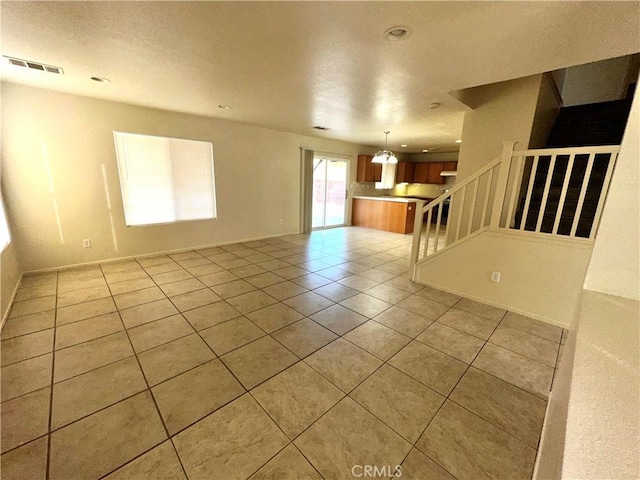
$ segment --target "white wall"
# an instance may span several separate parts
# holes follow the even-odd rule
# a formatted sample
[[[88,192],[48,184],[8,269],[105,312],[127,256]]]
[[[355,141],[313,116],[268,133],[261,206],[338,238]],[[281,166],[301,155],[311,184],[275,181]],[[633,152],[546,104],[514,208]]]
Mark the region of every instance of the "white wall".
[[[640,479],[640,411],[638,407],[640,370],[639,354],[640,303],[636,301],[585,290],[581,303],[576,342],[573,375],[568,402],[567,424],[562,473],[562,479]]]
[[[535,318],[565,327],[570,326],[582,288],[583,279],[588,265],[591,247],[588,243],[558,239],[552,240],[506,231],[493,231],[485,230],[468,238],[453,248],[427,259],[426,263],[418,267],[417,280],[421,283],[455,293]],[[501,283],[490,282],[492,271],[501,271]]]
[[[2,123],[3,156],[2,173],[6,187],[5,198],[14,214],[14,231],[25,271],[80,263],[294,232],[300,229],[300,147],[352,155],[351,176],[355,179],[356,155],[367,150],[352,144],[293,134],[215,119],[171,112],[94,99],[12,84],[3,84]],[[213,141],[214,148],[218,217],[214,220],[145,227],[125,227],[112,133],[114,130]],[[84,249],[81,242],[85,238],[92,239],[92,248]]]
[[[633,299],[640,300],[640,138],[640,102],[637,94],[633,102],[617,162],[604,208],[584,286],[587,289]]]
[[[630,66],[630,56],[625,56],[602,61],[579,65],[567,68],[563,86],[562,97],[565,106],[570,106],[618,100],[625,97],[627,72]]]

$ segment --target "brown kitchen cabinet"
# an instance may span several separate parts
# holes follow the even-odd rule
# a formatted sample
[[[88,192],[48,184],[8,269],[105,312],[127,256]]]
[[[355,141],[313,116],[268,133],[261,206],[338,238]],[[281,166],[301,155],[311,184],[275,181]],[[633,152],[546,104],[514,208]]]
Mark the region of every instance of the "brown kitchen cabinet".
[[[413,183],[414,170],[415,164],[408,162],[398,162],[396,170],[396,183]]]
[[[428,174],[429,164],[425,162],[421,163],[416,163],[414,166],[413,183],[428,183]]]
[[[444,170],[444,162],[428,162],[428,168],[427,183],[432,184],[442,184],[446,183],[446,178],[441,176],[441,172]]]
[[[413,232],[414,222],[416,210],[416,202],[403,202],[383,200],[358,198],[354,198],[352,205],[352,225],[405,234]]]
[[[382,168],[382,164],[375,164],[371,162],[373,157],[369,155],[358,155],[356,181],[359,182],[369,183],[381,181]]]
[[[444,162],[444,166],[443,171],[457,171],[457,162],[453,161],[455,162]]]
[[[446,184],[446,177],[441,176],[442,171],[449,171],[457,169],[457,162],[421,162],[414,164],[414,170],[412,178],[412,183],[435,184]]]

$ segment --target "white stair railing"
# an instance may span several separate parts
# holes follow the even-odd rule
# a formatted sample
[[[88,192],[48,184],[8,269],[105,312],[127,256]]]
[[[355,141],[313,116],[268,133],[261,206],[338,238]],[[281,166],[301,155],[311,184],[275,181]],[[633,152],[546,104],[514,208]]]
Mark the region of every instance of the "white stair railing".
[[[515,142],[504,142],[502,155],[445,193],[416,212],[410,266],[410,271],[415,274],[414,267],[428,257],[448,249],[473,233],[485,228],[500,229],[549,237],[557,236],[579,240],[594,240],[620,146],[578,147],[514,151]],[[443,228],[443,209],[448,205],[448,220]]]
[[[416,263],[431,255],[450,247],[472,233],[486,226],[491,216],[499,172],[502,160],[498,158],[477,172],[471,177],[455,186],[416,212],[411,257],[410,272]],[[447,223],[443,225],[443,208],[448,208]]]

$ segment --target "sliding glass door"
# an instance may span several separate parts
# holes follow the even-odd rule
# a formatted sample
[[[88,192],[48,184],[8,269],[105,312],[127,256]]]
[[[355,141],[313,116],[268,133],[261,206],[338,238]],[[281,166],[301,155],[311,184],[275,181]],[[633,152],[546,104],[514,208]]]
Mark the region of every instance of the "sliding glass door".
[[[312,229],[323,228],[345,225],[348,166],[348,161],[316,156],[314,160],[313,183],[312,220]]]

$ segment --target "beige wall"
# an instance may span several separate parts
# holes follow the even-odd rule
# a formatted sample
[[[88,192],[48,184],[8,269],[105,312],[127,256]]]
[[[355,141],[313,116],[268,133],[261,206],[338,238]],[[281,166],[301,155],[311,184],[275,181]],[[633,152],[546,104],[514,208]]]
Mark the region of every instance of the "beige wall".
[[[640,136],[640,102],[637,94],[633,103],[616,165],[597,234],[590,264],[585,281],[584,288],[637,300],[640,300]]]
[[[536,149],[545,148],[547,139],[562,105],[560,94],[556,86],[553,75],[549,73],[545,73],[542,77],[532,128],[529,144],[529,148]]]
[[[561,345],[560,348],[557,369],[549,396],[545,418],[533,476],[533,480],[555,480],[561,478],[563,460],[565,435],[571,383],[576,337],[574,328],[569,333],[566,345]],[[572,329],[575,324],[579,312],[576,312],[576,317],[572,323]]]
[[[573,319],[592,247],[584,242],[543,239],[525,234],[503,231],[491,231],[487,230],[468,238],[453,248],[431,258],[418,268],[417,280],[422,283],[484,302],[565,327],[569,326]],[[493,271],[501,272],[501,283],[491,282],[490,278]]]
[[[640,393],[639,377],[640,365],[638,352],[640,325],[640,302],[586,290],[581,303],[575,350],[573,374],[568,401],[567,425],[562,472],[562,479],[640,479],[640,411],[638,407],[638,400]]]
[[[610,101],[624,98],[625,94],[627,73],[630,66],[631,55],[602,61],[579,65],[567,68],[563,86],[562,97],[565,106],[569,106]]]
[[[300,147],[352,155],[351,170],[354,179],[356,166],[355,155],[365,150],[357,145],[276,131],[242,124],[94,99],[12,84],[3,84],[3,155],[2,173],[6,187],[5,196],[15,216],[14,233],[26,271],[142,254],[294,232],[300,229]],[[216,220],[143,227],[125,227],[112,133],[114,130],[213,141],[214,149],[218,215]],[[83,238],[90,238],[93,246],[87,249],[82,247]]]
[[[5,248],[0,257],[0,314],[3,322],[6,316],[14,292],[22,274],[22,268],[15,244],[13,241]]]
[[[458,95],[462,101],[474,109],[465,113],[458,163],[457,183],[465,179],[500,155],[503,141],[517,141],[516,149],[528,148],[543,75],[537,75],[469,89]]]

